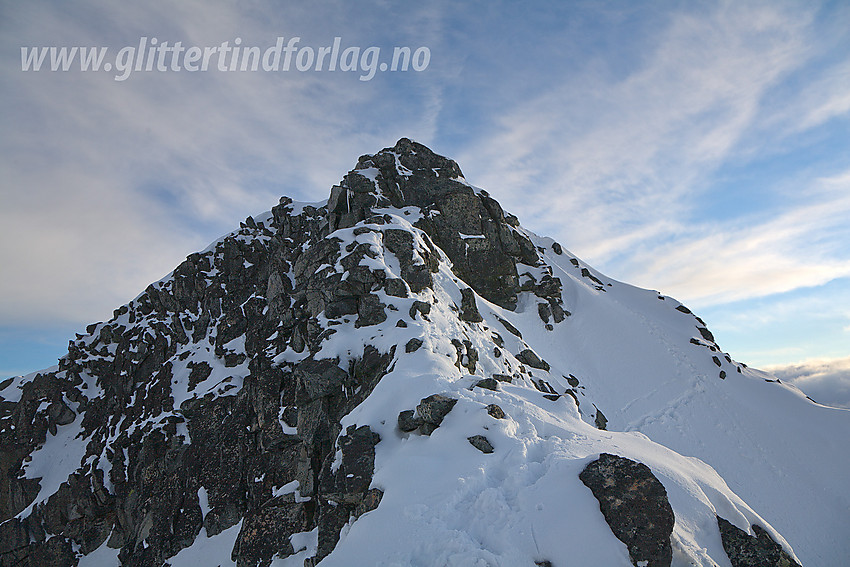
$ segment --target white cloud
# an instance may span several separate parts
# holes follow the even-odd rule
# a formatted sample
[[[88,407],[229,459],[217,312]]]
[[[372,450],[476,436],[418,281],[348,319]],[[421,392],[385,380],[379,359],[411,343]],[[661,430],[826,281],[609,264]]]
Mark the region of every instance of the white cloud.
[[[733,222],[702,223],[691,226],[688,234],[682,228],[683,236],[668,244],[639,249],[628,261],[624,270],[633,281],[647,286],[652,282],[663,282],[664,291],[699,306],[765,296],[805,287],[814,287],[839,278],[850,276],[850,257],[844,249],[835,249],[841,238],[824,243],[823,234],[834,236],[849,232],[845,220],[850,217],[850,171],[832,178],[816,180],[810,187],[801,188],[800,195],[809,202],[767,219],[737,219]]]
[[[655,34],[656,43],[646,46],[642,65],[623,77],[592,68],[566,73],[562,85],[508,108],[496,133],[461,156],[469,179],[493,192],[505,206],[538,231],[555,236],[586,260],[624,280],[664,291],[698,306],[764,296],[819,284],[850,275],[850,259],[846,251],[846,218],[850,217],[850,189],[845,174],[826,180],[801,178],[793,190],[745,217],[736,209],[734,194],[705,195],[715,172],[729,161],[776,152],[774,135],[790,135],[787,129],[764,131],[775,116],[775,107],[808,100],[814,88],[785,95],[792,100],[775,100],[778,85],[808,65],[817,45],[811,10],[790,5],[721,3],[708,8],[676,13]],[[844,81],[826,75],[818,82],[831,87],[814,108],[842,109],[835,96],[845,96]],[[699,203],[721,208],[723,198],[732,215],[706,214]]]
[[[773,114],[765,121],[767,127],[782,128],[784,136],[791,136],[822,125],[836,118],[846,118],[850,113],[850,62],[845,58],[837,62],[825,62],[817,69],[809,69],[807,77],[801,83],[797,97],[787,99],[785,103],[773,109]]]
[[[721,306],[720,309],[724,310],[722,322],[713,325],[712,330],[721,332],[734,331],[745,333],[762,334],[774,327],[798,325],[805,321],[813,321],[813,324],[822,325],[828,321],[839,321],[829,325],[833,329],[850,320],[850,310],[845,306],[850,298],[847,291],[840,290],[829,293],[819,293],[815,291],[808,293],[795,293],[788,297],[781,295],[775,296],[769,301],[759,301],[745,304],[737,303]],[[777,350],[772,353],[750,353],[754,355],[780,354]],[[795,351],[798,359],[801,352]],[[850,331],[848,326],[844,331]]]
[[[339,34],[346,44],[368,46],[384,38],[386,21],[349,25],[355,7],[338,6],[317,10],[295,6],[255,5],[250,8],[193,1],[175,5],[152,3],[115,7],[101,2],[78,3],[72,8],[21,4],[9,12],[1,42],[13,56],[0,75],[0,85],[10,96],[3,112],[5,125],[0,144],[3,206],[0,210],[0,262],[4,267],[0,296],[14,299],[0,304],[0,318],[6,324],[34,325],[58,321],[84,321],[105,316],[176,266],[185,256],[232,228],[245,216],[267,210],[284,194],[302,200],[322,200],[362,153],[390,145],[403,134],[427,141],[434,136],[442,101],[438,80],[411,94],[400,90],[406,83],[425,79],[412,73],[392,80],[361,82],[354,73],[135,73],[125,82],[114,81],[112,74],[74,73],[23,73],[15,68],[20,45],[135,45],[142,35],[204,47],[242,36],[244,45],[272,45],[277,36],[301,35],[303,45],[323,46]],[[393,37],[396,42],[422,46],[441,31],[432,8],[409,11],[406,34]]]
[[[242,36],[245,45],[272,43],[277,36],[301,35],[305,44],[325,44],[338,34],[351,43],[428,45],[433,54],[428,72],[362,82],[336,74],[136,74],[124,83],[89,74],[21,74],[13,61],[0,72],[0,87],[6,95],[0,149],[1,296],[16,298],[0,305],[0,317],[6,324],[101,318],[245,216],[269,208],[281,195],[320,200],[361,154],[392,144],[400,136],[412,137],[456,158],[471,182],[486,188],[533,230],[553,236],[589,262],[621,279],[661,290],[698,306],[814,285],[848,274],[846,227],[850,172],[819,181],[799,175],[793,190],[758,213],[708,221],[697,203],[707,203],[711,177],[726,163],[775,153],[783,138],[846,114],[846,63],[823,62],[810,86],[796,79],[824,49],[809,6],[725,2],[655,11],[579,7],[565,11],[562,34],[547,13],[539,34],[533,18],[505,21],[499,10],[475,14],[455,3],[399,8],[384,1],[371,8],[381,18],[364,18],[362,6],[213,5],[194,0],[175,4],[116,5],[94,0],[68,6],[34,2],[16,5],[0,23],[0,46],[15,59],[20,45],[131,44],[144,34],[205,46]],[[518,49],[523,38],[535,38],[534,46]]]
[[[833,359],[817,359],[791,365],[766,367],[765,370],[772,373],[782,380],[792,383],[816,401],[823,404],[850,409],[850,357]]]
[[[508,109],[497,133],[466,152],[478,175],[474,181],[502,195],[509,206],[544,223],[557,226],[567,217],[570,225],[563,230],[571,243],[589,256],[598,258],[612,232],[618,236],[630,235],[651,223],[664,223],[688,210],[684,197],[696,190],[697,181],[732,151],[757,112],[759,101],[768,88],[803,61],[805,15],[775,13],[770,10],[727,6],[706,14],[677,13],[667,27],[659,30],[654,44],[639,47],[650,53],[644,65],[624,78],[612,77],[601,69],[566,70],[562,85]],[[755,31],[752,22],[763,22]]]

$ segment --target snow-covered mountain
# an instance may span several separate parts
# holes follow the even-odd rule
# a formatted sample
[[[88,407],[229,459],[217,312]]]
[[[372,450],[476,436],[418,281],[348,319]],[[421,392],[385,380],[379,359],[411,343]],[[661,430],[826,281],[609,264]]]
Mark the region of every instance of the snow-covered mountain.
[[[456,163],[404,138],[393,147],[363,156],[325,202],[304,205],[283,197],[279,205],[188,258],[170,274],[72,342],[57,367],[0,383],[0,565],[161,566],[207,565],[344,566],[652,566],[847,565],[850,557],[849,412],[816,404],[794,389],[723,354],[703,322],[675,299],[606,278],[552,240],[527,232],[484,191],[468,184]]]

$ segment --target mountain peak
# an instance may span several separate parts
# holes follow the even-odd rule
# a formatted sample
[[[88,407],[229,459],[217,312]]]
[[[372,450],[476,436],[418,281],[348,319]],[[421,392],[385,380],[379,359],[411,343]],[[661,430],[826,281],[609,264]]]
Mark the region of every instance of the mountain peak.
[[[410,206],[426,207],[433,204],[436,198],[448,192],[460,191],[462,187],[468,186],[456,162],[435,153],[425,146],[402,137],[394,147],[384,149],[376,153],[361,156],[356,165],[331,192],[328,208],[332,229],[350,226],[364,219],[375,206],[391,206],[399,208]]]
[[[486,192],[467,183],[456,163],[406,138],[394,146],[363,157],[332,191],[327,206],[296,203],[288,199],[187,259],[104,322],[91,325],[73,341],[57,367],[0,382],[0,565],[125,566],[235,565],[241,567],[400,565],[696,565],[797,565],[796,556],[779,532],[789,534],[807,565],[842,566],[848,556],[846,491],[840,472],[850,468],[850,456],[835,444],[850,435],[847,413],[818,406],[787,385],[737,363],[721,351],[702,321],[674,299],[607,279],[552,241],[527,231]]]
[[[457,163],[453,160],[437,154],[424,145],[406,138],[400,138],[392,148],[385,148],[374,154],[368,154],[360,157],[354,170],[361,170],[373,167],[378,168],[387,179],[399,175],[404,177],[422,175],[429,177],[439,177],[445,179],[463,179],[463,175]]]
[[[516,229],[519,223],[514,215],[506,214],[498,203],[485,191],[475,188],[466,182],[457,163],[432,151],[423,145],[402,137],[393,148],[386,148],[377,153],[360,157],[357,166],[345,176],[340,184],[332,188],[327,207],[330,231],[350,227],[370,217],[381,207],[417,207],[422,214],[414,225],[424,231],[436,245],[449,256],[456,274],[472,286],[478,294],[497,304],[510,309],[514,309],[520,287],[516,263],[535,266],[541,263],[538,254],[529,238]]]

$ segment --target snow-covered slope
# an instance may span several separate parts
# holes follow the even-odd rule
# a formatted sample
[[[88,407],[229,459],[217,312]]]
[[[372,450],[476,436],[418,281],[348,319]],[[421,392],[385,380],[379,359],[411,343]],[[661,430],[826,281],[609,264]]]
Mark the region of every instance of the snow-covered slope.
[[[482,566],[774,565],[842,566],[850,555],[850,493],[842,474],[850,468],[850,413],[814,404],[797,390],[725,356],[702,321],[674,299],[608,279],[553,241],[527,232],[484,191],[467,184],[456,164],[407,139],[361,160],[324,203],[298,204],[288,200],[214,243],[73,342],[58,367],[1,383],[0,564],[111,565],[363,565]],[[625,491],[613,495],[615,518],[583,475],[605,453],[626,471],[645,470],[652,479],[606,477],[603,488]],[[653,530],[667,508],[675,519],[659,554],[642,556],[639,546],[658,543]],[[659,481],[664,489],[644,505],[617,505]],[[638,530],[632,540],[618,532],[618,522]]]

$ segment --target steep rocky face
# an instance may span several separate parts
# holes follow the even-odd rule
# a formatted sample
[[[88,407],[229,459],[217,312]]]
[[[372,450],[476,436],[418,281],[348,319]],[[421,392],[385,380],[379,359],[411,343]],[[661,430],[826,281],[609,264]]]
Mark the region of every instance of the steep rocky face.
[[[532,243],[513,228],[518,223],[483,192],[476,193],[463,179],[458,165],[405,138],[393,148],[363,158],[332,192],[327,208],[295,207],[285,197],[266,219],[247,219],[239,230],[218,242],[212,250],[189,256],[168,278],[150,286],[137,299],[116,311],[111,321],[91,325],[71,343],[58,368],[38,375],[23,386],[18,402],[4,401],[0,487],[0,552],[6,565],[45,555],[58,564],[75,564],[75,553],[87,554],[108,539],[126,565],[158,565],[193,542],[203,529],[210,537],[243,522],[233,554],[239,565],[262,564],[293,552],[288,543],[274,544],[284,535],[319,528],[318,560],[331,550],[342,524],[380,501],[368,488],[371,472],[368,458],[352,461],[358,483],[339,481],[329,467],[338,448],[346,463],[349,439],[358,450],[378,442],[361,428],[342,436],[338,421],[367,396],[392,361],[394,348],[382,353],[369,345],[343,369],[339,360],[316,357],[325,339],[336,332],[333,322],[350,317],[358,328],[384,322],[388,315],[377,291],[399,298],[430,288],[440,249],[451,257],[455,271],[483,296],[505,306],[514,306],[520,286],[516,263],[541,264]],[[26,474],[26,458],[63,427],[73,428],[80,464],[52,495]],[[432,238],[416,239],[410,231],[390,226],[378,209],[388,206],[420,208],[416,225]],[[559,282],[545,275],[541,282],[527,282],[561,314]],[[368,267],[383,248],[400,262],[399,278],[387,278],[386,271]],[[463,307],[467,317],[476,318],[474,300],[467,294]],[[348,228],[349,242],[327,235]],[[278,492],[297,480],[297,491]]]
[[[549,428],[566,439],[564,422],[576,427],[576,440],[603,433],[608,421],[577,376],[546,361],[523,334],[539,327],[546,340],[571,320],[565,307],[564,268],[555,276],[553,257],[561,257],[591,294],[606,294],[612,285],[566,254],[559,244],[536,239],[484,191],[467,184],[456,163],[404,138],[393,147],[362,157],[321,206],[302,205],[285,198],[265,216],[249,219],[205,251],[190,255],[173,273],[74,339],[57,367],[0,384],[0,565],[78,565],[97,552],[113,550],[123,566],[158,566],[213,538],[229,537],[229,558],[239,566],[265,565],[298,555],[306,566],[328,560],[352,525],[385,506],[384,483],[375,481],[376,462],[400,442],[444,444],[461,427],[460,446],[493,464],[525,454],[527,446],[505,451],[507,431],[532,437]],[[611,525],[638,526],[653,509],[653,533],[638,530],[627,543],[636,561],[662,565],[669,554],[672,513],[657,497],[661,483],[630,460],[619,456],[616,465],[601,467],[603,503],[609,480],[621,490],[614,498],[639,498],[641,507],[628,506]],[[694,319],[691,343],[721,354],[704,324],[682,307],[675,315]],[[373,392],[390,377],[397,381],[376,408],[363,409]],[[523,422],[524,416],[551,413],[557,418],[550,424]],[[522,308],[532,315],[520,331],[509,319]],[[528,553],[526,563],[560,565],[557,560]],[[722,379],[733,362],[716,358]],[[610,469],[627,476],[603,476]],[[583,445],[576,455],[594,451]]]
[[[370,290],[384,283],[374,272],[356,266],[369,252],[367,247],[341,251],[334,240],[323,240],[328,227],[324,210],[305,207],[296,214],[285,198],[268,219],[250,220],[206,253],[190,255],[166,280],[152,285],[132,303],[117,310],[112,321],[92,325],[72,343],[57,369],[36,376],[23,386],[18,403],[4,402],[0,503],[2,564],[39,564],[75,564],[76,553],[85,555],[103,544],[122,549],[119,556],[124,565],[158,565],[193,542],[203,529],[209,537],[242,522],[242,530],[233,553],[239,565],[267,564],[273,554],[284,556],[293,551],[281,538],[334,520],[326,509],[332,501],[336,516],[362,509],[369,489],[344,483],[326,496],[317,494],[323,472],[329,480],[336,441],[345,455],[347,435],[340,436],[339,420],[364,398],[385,371],[393,354],[367,348],[343,370],[336,360],[314,358],[324,338],[335,331],[318,325],[317,316],[334,311],[358,315],[362,325],[385,317]],[[72,430],[66,445],[77,444],[71,476],[52,495],[25,474],[27,456],[56,436],[58,428]],[[350,267],[347,281],[318,267],[338,262]],[[372,471],[367,461],[347,465],[368,482]],[[279,489],[297,480],[299,498]]]
[[[375,207],[390,206],[401,208],[413,205],[422,211],[422,217],[413,225],[422,229],[451,260],[455,273],[475,289],[479,295],[499,305],[511,308],[516,305],[518,291],[533,289],[542,298],[548,300],[556,322],[564,317],[560,297],[560,283],[548,273],[538,281],[531,279],[521,283],[516,263],[534,267],[542,264],[537,251],[529,239],[515,229],[519,223],[515,216],[505,213],[499,204],[484,191],[477,191],[464,180],[460,168],[454,161],[435,154],[425,146],[402,138],[393,149],[361,157],[356,168],[347,175],[341,184],[332,189],[328,210],[331,229],[349,227],[365,219]]]

